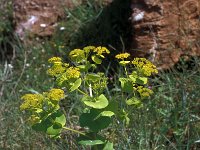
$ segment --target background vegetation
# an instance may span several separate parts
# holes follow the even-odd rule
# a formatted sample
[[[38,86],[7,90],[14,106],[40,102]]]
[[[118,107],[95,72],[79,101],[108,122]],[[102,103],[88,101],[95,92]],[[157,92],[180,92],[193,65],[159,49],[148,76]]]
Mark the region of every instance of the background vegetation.
[[[59,27],[57,32],[50,40],[42,39],[34,41],[33,45],[25,45],[13,35],[13,28],[14,24],[12,20],[12,0],[1,0],[0,11],[0,80],[0,149],[58,149],[85,149],[78,146],[75,140],[76,135],[67,132],[63,134],[63,139],[54,141],[42,134],[34,132],[27,123],[25,116],[19,109],[21,102],[20,98],[23,94],[31,92],[41,92],[53,87],[53,82],[47,77],[46,72],[48,67],[47,62],[48,58],[56,55],[63,56],[68,53],[70,49],[80,47],[91,44],[105,45],[115,52],[111,45],[116,42],[115,35],[111,36],[113,29],[121,35],[124,23],[121,28],[113,28],[117,23],[113,17],[113,24],[105,23],[107,30],[103,31],[110,35],[104,41],[100,35],[101,42],[96,42],[96,36],[102,32],[101,26],[94,31],[97,35],[91,33],[92,38],[86,37],[85,39],[83,28],[85,26],[90,29],[98,19],[100,21],[99,15],[103,13],[101,3],[96,3],[89,1],[73,10],[66,10],[66,21],[61,22],[59,26],[65,26],[66,30],[60,31]],[[150,85],[154,91],[154,95],[149,99],[144,102],[144,107],[139,109],[130,108],[134,112],[129,116],[132,120],[128,129],[123,124],[115,124],[111,127],[116,129],[115,133],[112,135],[116,142],[115,148],[119,150],[163,150],[167,149],[172,150],[185,150],[200,149],[200,91],[200,58],[192,58],[187,62],[183,58],[173,69],[161,72],[156,76],[151,79]],[[67,124],[73,128],[78,128],[76,125],[81,107],[76,100],[80,95],[69,95],[66,101],[62,101],[63,109],[68,117]],[[110,94],[111,97],[118,98],[118,82],[114,79],[121,73],[119,72],[108,74],[111,78],[111,82],[115,85]],[[115,48],[119,51],[123,51],[123,43],[128,39],[129,35],[124,34],[120,43],[119,37]],[[94,40],[88,43],[87,38]],[[107,69],[114,70],[111,68],[105,68]]]

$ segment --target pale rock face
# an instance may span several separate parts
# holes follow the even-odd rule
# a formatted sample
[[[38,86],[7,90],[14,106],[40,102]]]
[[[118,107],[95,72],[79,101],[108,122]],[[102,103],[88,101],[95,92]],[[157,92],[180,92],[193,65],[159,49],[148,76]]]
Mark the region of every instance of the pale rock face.
[[[85,2],[85,0],[13,0],[14,6],[14,16],[16,24],[16,29],[15,31],[18,36],[23,40],[25,37],[27,33],[39,36],[51,36],[54,32],[59,20],[60,20],[66,15],[64,12],[64,8],[71,9],[72,9]],[[102,4],[103,5],[107,5],[113,1],[114,0],[101,0]],[[60,30],[64,30],[64,28],[60,28]]]
[[[132,48],[131,53],[135,56],[143,57],[147,57],[157,65],[160,69],[172,67],[178,61],[180,57],[185,55],[194,56],[200,56],[200,1],[198,0],[162,0],[132,0],[132,17],[133,37]]]
[[[64,7],[69,8],[73,8],[81,3],[81,0],[75,0],[77,1],[71,0],[14,0],[14,16],[16,24],[16,29],[15,31],[18,36],[23,40],[25,37],[27,33],[40,36],[48,36],[52,35],[57,25],[58,20],[64,16]]]

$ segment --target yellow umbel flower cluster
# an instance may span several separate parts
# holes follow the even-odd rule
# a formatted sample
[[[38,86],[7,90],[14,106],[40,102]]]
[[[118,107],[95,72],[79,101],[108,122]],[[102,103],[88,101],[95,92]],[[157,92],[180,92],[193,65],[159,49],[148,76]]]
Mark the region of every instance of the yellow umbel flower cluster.
[[[80,77],[80,70],[79,72],[80,69],[76,67],[71,67],[66,70],[66,74],[68,79],[73,79],[71,78],[75,79],[74,78],[76,79]]]
[[[133,66],[134,65],[138,72],[142,73],[144,75],[149,76],[153,73],[158,73],[158,69],[157,71],[156,66],[151,63],[151,62],[144,58],[134,58],[134,60],[132,62]]]
[[[66,63],[63,63],[61,58],[59,57],[53,57],[49,59],[48,62],[52,64],[51,69],[50,67],[47,71],[47,75],[48,74],[52,76],[57,76],[65,72],[66,68],[70,65]]]
[[[63,82],[71,80],[78,79],[79,78],[81,74],[79,68],[75,67],[69,67],[66,71],[66,72],[62,74],[62,75],[57,78],[57,82],[60,87],[63,83]]]
[[[64,91],[60,89],[56,89],[55,88],[51,89],[47,94],[47,97],[51,100],[55,101],[59,101],[59,100],[64,98],[65,94],[64,96]]]
[[[78,63],[82,63],[87,61],[89,60],[87,60],[91,53],[93,57],[94,56],[97,56],[102,58],[106,58],[104,56],[104,54],[108,54],[111,52],[105,47],[97,46],[99,47],[91,46],[87,46],[82,49],[84,50],[80,49],[76,49],[72,50],[69,54],[70,59],[75,62]]]
[[[124,60],[125,59],[129,57],[131,55],[128,53],[123,53],[116,55],[115,58]]]
[[[32,110],[33,109],[40,108],[40,109],[42,108],[42,104],[44,99],[43,95],[39,94],[26,94],[20,98],[24,101],[20,107],[21,110],[25,110],[28,109]]]
[[[91,50],[96,53],[96,55],[101,57],[104,58],[106,58],[102,55],[105,54],[109,54],[110,52],[106,47],[102,47],[101,46],[97,47]]]
[[[94,50],[95,48],[95,46],[87,46],[82,49],[87,53],[89,53],[89,52]]]
[[[79,62],[86,58],[85,56],[85,52],[83,50],[79,49],[75,49],[73,50],[69,53],[69,57],[70,57],[72,61]]]
[[[28,122],[33,125],[40,122],[40,117],[39,117],[35,115],[32,115],[28,118]]]
[[[152,93],[153,95],[153,91],[147,88],[142,86],[138,86],[137,89],[137,90],[139,93],[142,99],[145,98],[149,97]]]
[[[52,64],[57,63],[61,63],[62,59],[59,57],[53,57],[48,60],[49,63],[54,63]]]
[[[42,94],[26,94],[20,98],[24,101],[23,102],[20,107],[21,110],[32,110],[32,112],[35,108],[37,110],[39,109],[43,109],[43,105],[47,103],[46,102],[58,101],[64,98],[64,91],[60,89],[54,89],[56,88],[51,89],[49,92],[45,92]]]
[[[43,92],[42,94],[26,94],[20,98],[24,101],[23,102],[20,107],[20,108],[22,111],[25,110],[29,111],[31,114],[31,115],[28,120],[32,125],[40,122],[43,118],[44,117],[44,113],[48,113],[46,115],[48,116],[50,113],[59,109],[59,100],[63,99],[65,95],[64,96],[64,91],[60,89],[56,89],[54,88],[47,92]]]

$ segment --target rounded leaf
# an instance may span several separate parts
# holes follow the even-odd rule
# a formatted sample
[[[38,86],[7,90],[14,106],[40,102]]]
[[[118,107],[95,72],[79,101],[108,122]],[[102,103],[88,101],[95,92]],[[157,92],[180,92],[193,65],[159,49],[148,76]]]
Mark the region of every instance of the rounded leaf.
[[[79,88],[82,82],[81,78],[80,78],[76,80],[73,84],[69,90],[71,92]]]
[[[93,61],[97,64],[101,64],[102,62],[102,60],[95,55],[91,55],[93,56],[91,57]]]
[[[148,78],[144,77],[139,77],[136,79],[136,83],[137,83],[142,85],[147,84]]]
[[[114,115],[115,115],[115,113],[111,111],[103,111],[102,113],[101,111],[101,116],[105,116],[110,117]]]
[[[121,83],[121,87],[123,92],[125,92],[129,93],[133,92],[133,85],[131,81],[129,79],[125,78],[119,78],[119,80]]]
[[[62,112],[58,111],[54,113],[49,116],[44,120],[43,120],[39,123],[33,125],[32,128],[37,131],[41,131],[47,133],[49,135],[57,136],[61,131],[63,126],[65,125],[66,121],[65,115]]]
[[[101,77],[99,74],[91,73],[86,75],[86,80],[89,80],[94,82],[99,80]]]
[[[91,109],[89,113],[84,113],[81,115],[79,120],[81,128],[82,127],[87,127],[91,130],[95,132],[97,132],[108,127],[111,122],[111,118],[110,117],[102,116],[101,116],[99,111],[95,109]]]
[[[90,107],[97,109],[101,109],[106,107],[107,105],[108,107],[108,101],[106,97],[105,97],[102,93],[99,97],[95,98],[87,96],[83,97],[82,101],[83,101],[84,104]]]

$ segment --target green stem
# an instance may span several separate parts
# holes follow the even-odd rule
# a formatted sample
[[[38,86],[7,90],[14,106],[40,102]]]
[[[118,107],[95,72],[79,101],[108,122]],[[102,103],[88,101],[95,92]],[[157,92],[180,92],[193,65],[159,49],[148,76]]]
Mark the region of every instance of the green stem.
[[[86,134],[77,130],[72,129],[67,127],[63,127],[63,129],[77,133],[84,136],[88,136]]]
[[[128,75],[127,68],[124,66],[126,76],[128,77]]]
[[[81,90],[79,89],[77,89],[78,91],[84,95],[89,95],[87,94]]]

